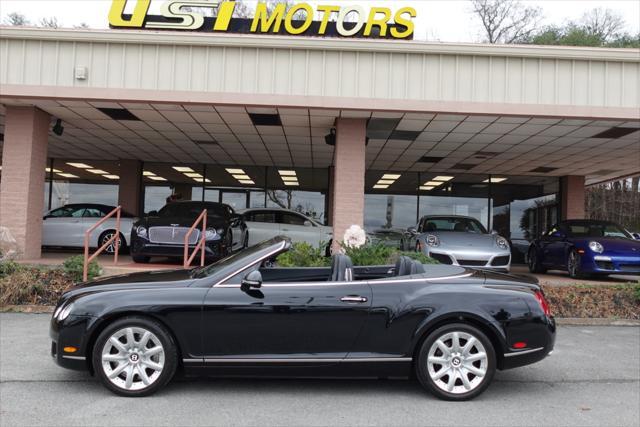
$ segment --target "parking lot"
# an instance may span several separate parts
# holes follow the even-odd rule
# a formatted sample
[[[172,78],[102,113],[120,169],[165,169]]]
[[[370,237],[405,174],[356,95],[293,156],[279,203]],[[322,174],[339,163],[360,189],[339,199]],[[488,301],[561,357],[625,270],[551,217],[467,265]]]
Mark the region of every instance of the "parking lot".
[[[176,379],[167,389],[156,396],[142,399],[129,399],[113,396],[88,374],[58,368],[49,357],[48,315],[2,313],[0,317],[0,425],[60,425],[71,426],[102,425],[334,425],[586,425],[637,426],[640,420],[640,327],[560,327],[554,354],[541,363],[511,371],[498,372],[490,389],[475,401],[463,403],[442,402],[425,393],[415,381],[297,380],[196,380]]]

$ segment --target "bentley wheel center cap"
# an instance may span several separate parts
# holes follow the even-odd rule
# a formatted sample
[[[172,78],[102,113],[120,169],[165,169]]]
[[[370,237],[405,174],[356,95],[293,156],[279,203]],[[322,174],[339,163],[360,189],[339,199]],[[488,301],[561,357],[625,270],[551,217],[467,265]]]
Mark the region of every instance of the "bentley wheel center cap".
[[[137,353],[132,353],[130,356],[130,361],[133,363],[137,363],[139,361],[140,357]]]
[[[455,367],[456,367],[460,366],[461,362],[460,358],[456,357],[454,357],[451,362],[451,364]]]

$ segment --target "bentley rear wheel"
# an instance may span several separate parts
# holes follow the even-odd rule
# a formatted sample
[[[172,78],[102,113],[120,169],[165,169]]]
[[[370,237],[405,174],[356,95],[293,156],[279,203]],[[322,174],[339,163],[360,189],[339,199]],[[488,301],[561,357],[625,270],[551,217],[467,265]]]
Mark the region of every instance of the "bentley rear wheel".
[[[138,397],[152,394],[165,385],[174,375],[177,364],[177,351],[176,346],[170,334],[159,324],[151,320],[140,317],[128,317],[115,322],[104,330],[97,339],[93,352],[93,367],[104,385],[116,394],[129,397]]]
[[[478,328],[462,323],[457,323],[440,327],[429,335],[423,343],[418,354],[416,366],[416,375],[423,386],[437,397],[444,400],[460,401],[472,399],[482,393],[490,385],[496,369],[496,360],[495,351],[489,339]]]

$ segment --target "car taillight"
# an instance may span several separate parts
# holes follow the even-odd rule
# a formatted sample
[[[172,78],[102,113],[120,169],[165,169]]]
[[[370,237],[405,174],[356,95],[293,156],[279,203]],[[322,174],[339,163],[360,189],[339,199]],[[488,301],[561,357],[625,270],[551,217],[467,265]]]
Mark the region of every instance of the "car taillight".
[[[551,316],[551,313],[549,305],[542,291],[538,290],[539,291],[536,291],[534,295],[540,306],[546,316]]]

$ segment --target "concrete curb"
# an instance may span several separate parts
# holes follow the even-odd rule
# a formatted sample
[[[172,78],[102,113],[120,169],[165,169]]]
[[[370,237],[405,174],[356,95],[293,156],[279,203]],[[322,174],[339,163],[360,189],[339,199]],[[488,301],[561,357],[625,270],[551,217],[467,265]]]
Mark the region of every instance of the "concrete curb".
[[[640,326],[640,320],[630,319],[589,318],[556,318],[556,324],[563,326]],[[9,313],[17,313],[36,314],[53,313],[55,306],[25,305],[9,305],[0,307],[0,312]]]

